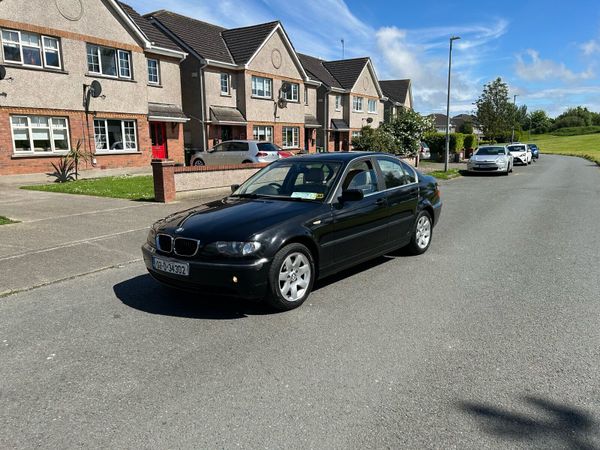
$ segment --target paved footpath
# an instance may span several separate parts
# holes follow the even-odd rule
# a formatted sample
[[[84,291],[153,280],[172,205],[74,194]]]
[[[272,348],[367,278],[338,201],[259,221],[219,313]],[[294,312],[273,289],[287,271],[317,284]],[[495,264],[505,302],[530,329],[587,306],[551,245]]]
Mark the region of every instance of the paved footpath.
[[[21,190],[15,184],[0,183],[0,214],[21,222],[0,227],[0,296],[16,291],[20,291],[131,262],[140,260],[140,248],[145,239],[148,228],[154,221],[172,212],[194,206],[198,201],[188,200],[167,205],[150,202],[136,202],[127,200]]]

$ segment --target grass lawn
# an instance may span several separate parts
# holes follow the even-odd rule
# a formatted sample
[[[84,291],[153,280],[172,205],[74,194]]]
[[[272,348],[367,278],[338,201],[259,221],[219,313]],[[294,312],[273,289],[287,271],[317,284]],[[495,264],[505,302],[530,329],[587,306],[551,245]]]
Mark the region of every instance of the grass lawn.
[[[106,177],[80,180],[64,183],[56,183],[41,185],[23,186],[22,189],[73,194],[128,199],[133,200],[154,201],[153,177],[148,175],[142,176],[130,176]]]
[[[600,165],[600,133],[594,134],[571,136],[555,136],[548,134],[536,135],[532,135],[530,139],[522,141],[536,143],[540,149],[543,158],[543,153],[557,154],[582,157],[595,162]]]
[[[3,225],[17,223],[17,222],[7,218],[3,216],[0,216],[0,225]]]
[[[435,177],[436,178],[444,180],[452,179],[461,176],[459,170],[460,169],[450,169],[446,172],[442,170],[441,170],[429,172],[426,172],[427,175],[430,175]]]

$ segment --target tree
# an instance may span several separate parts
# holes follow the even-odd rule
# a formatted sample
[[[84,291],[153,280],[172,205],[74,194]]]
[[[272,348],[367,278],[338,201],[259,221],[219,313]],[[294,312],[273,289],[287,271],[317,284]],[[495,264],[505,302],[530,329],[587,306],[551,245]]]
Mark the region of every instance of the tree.
[[[465,121],[461,123],[457,130],[460,134],[461,133],[469,135],[473,133],[473,125],[471,121],[467,120],[465,120]]]
[[[425,133],[434,130],[433,121],[430,117],[423,116],[411,109],[405,108],[390,122],[386,123],[381,127],[382,131],[389,134],[393,139],[395,145],[395,149],[394,153],[406,156],[413,156],[417,154],[420,149],[420,145]]]
[[[377,151],[389,153],[395,153],[395,145],[393,137],[391,135],[380,128],[374,129],[369,126],[363,126],[360,136],[352,139],[353,149],[359,151]]]
[[[530,130],[534,133],[539,134],[545,133],[549,131],[552,124],[552,120],[547,115],[545,111],[541,110],[537,110],[529,113],[529,118],[531,122]]]
[[[476,103],[477,107],[477,121],[488,139],[494,139],[504,134],[512,129],[514,119],[516,112],[514,107],[509,100],[508,91],[508,86],[500,77],[495,80],[485,85],[482,93]]]

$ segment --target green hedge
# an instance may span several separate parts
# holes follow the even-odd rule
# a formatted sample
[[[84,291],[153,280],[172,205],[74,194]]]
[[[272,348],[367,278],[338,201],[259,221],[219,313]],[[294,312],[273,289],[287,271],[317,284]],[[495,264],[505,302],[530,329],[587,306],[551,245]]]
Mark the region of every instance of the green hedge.
[[[432,154],[432,158],[437,159],[443,159],[443,155],[445,154],[445,149],[446,137],[445,133],[427,133],[423,139],[428,145]],[[450,133],[449,150],[450,154],[457,154],[465,148],[475,148],[473,147],[467,147],[466,143],[471,142],[475,142],[476,144],[477,139],[475,135],[465,135],[461,133]],[[468,137],[469,141],[465,142]]]
[[[579,127],[572,127],[562,128],[551,132],[552,135],[561,136],[571,136],[591,134],[600,133],[600,126],[583,126]]]

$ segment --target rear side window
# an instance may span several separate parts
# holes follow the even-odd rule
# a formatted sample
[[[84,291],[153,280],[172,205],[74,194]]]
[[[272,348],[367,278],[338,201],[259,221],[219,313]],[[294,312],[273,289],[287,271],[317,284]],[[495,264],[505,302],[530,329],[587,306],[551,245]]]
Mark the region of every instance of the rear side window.
[[[243,152],[248,151],[248,143],[244,142],[231,142],[229,146],[228,151],[234,151]]]
[[[385,159],[378,159],[378,163],[383,176],[386,189],[390,189],[396,187],[406,184],[405,179],[405,174],[403,169],[400,163],[393,161]]]
[[[259,151],[270,151],[274,152],[279,150],[279,149],[275,144],[268,142],[261,142],[256,144]]]

